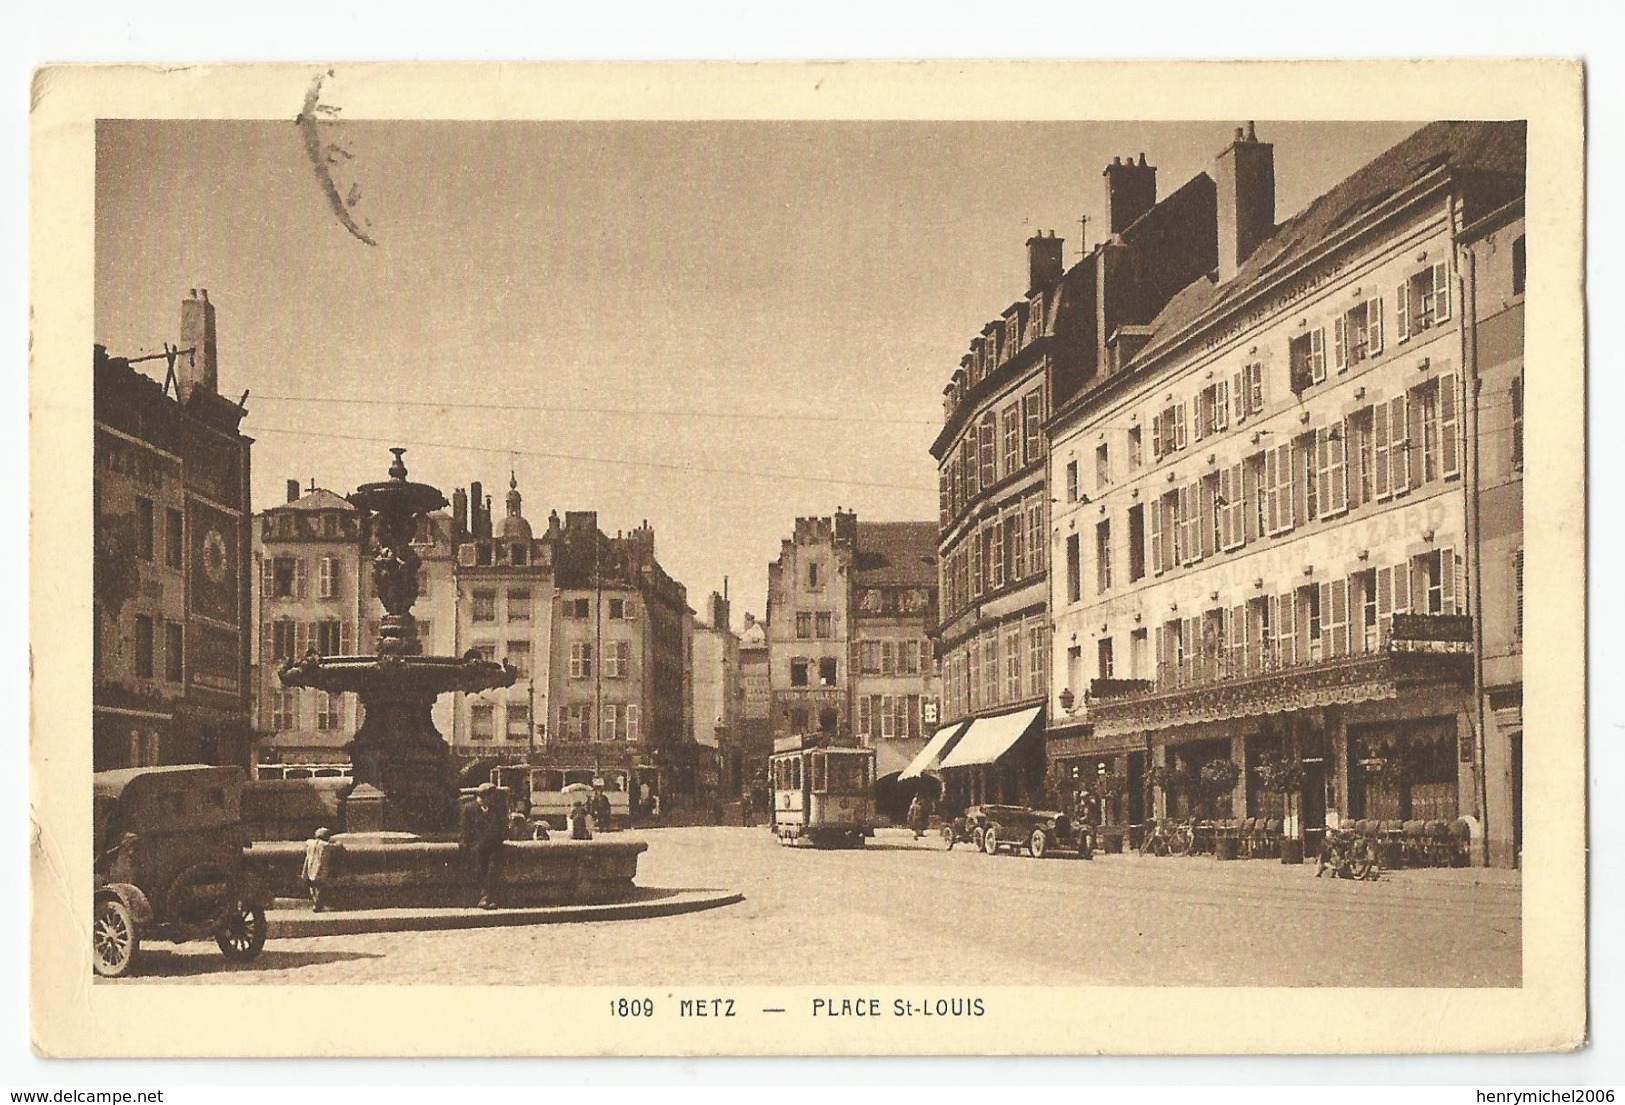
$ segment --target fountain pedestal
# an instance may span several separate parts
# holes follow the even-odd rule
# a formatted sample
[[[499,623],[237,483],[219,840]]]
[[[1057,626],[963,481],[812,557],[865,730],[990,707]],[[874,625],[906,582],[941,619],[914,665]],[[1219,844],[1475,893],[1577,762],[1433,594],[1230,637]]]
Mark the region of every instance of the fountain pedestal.
[[[388,481],[363,485],[347,498],[364,513],[372,543],[371,564],[375,590],[387,613],[381,620],[376,655],[322,656],[312,651],[298,661],[286,660],[278,674],[282,685],[358,695],[364,721],[347,747],[356,784],[342,799],[345,827],[351,832],[395,830],[436,835],[455,828],[458,814],[455,778],[446,741],[434,726],[430,712],[438,695],[456,691],[474,693],[515,684],[516,668],[477,657],[424,657],[411,607],[418,596],[419,557],[412,546],[419,516],[447,505],[438,488],[407,481],[402,449],[395,449]]]

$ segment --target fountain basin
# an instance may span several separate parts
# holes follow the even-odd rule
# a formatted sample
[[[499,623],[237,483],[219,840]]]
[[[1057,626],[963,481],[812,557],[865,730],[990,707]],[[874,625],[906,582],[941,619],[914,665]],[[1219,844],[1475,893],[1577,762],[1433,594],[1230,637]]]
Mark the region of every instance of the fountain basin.
[[[396,841],[358,838],[342,842],[334,857],[333,877],[324,887],[323,904],[336,910],[460,906],[472,905],[478,897],[472,866],[457,843],[436,841]],[[606,903],[626,899],[637,892],[634,884],[639,856],[648,848],[642,840],[505,841],[496,898],[501,907]],[[291,841],[257,843],[244,852],[244,870],[261,879],[276,897],[305,899],[308,895],[301,876],[305,844]]]

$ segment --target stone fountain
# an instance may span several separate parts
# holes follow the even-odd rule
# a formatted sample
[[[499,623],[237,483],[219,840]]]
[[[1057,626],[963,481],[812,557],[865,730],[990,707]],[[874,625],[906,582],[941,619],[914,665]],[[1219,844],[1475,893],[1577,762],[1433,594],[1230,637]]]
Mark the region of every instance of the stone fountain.
[[[364,513],[364,533],[371,534],[371,568],[375,591],[384,609],[374,655],[320,656],[314,652],[284,663],[278,674],[282,685],[359,695],[363,721],[347,748],[356,782],[344,800],[344,824],[349,832],[399,830],[425,835],[444,833],[457,825],[457,790],[448,745],[432,722],[431,711],[437,696],[453,691],[474,692],[513,686],[519,673],[513,666],[477,657],[424,656],[412,608],[419,595],[419,557],[412,545],[420,516],[448,505],[438,488],[409,481],[402,448],[394,448],[388,480],[362,485],[347,499]]]

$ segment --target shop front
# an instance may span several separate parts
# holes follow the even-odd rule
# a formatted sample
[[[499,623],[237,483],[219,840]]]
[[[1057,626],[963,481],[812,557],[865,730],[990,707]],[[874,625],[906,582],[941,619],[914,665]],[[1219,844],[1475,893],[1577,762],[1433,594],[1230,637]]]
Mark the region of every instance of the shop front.
[[[944,811],[958,811],[968,806],[988,804],[1041,805],[1045,796],[1045,755],[1041,706],[1006,714],[975,719],[940,763],[945,783]]]

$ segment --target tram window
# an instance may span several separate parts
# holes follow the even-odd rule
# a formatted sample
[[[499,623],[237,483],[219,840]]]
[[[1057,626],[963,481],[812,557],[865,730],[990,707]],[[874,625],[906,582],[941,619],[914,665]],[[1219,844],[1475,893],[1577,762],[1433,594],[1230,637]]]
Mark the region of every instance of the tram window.
[[[791,761],[792,767],[792,789],[799,790],[802,786],[802,762],[799,758]]]
[[[826,788],[826,756],[821,754],[812,757],[812,789],[816,792],[824,792]]]
[[[829,776],[829,784],[832,791],[839,793],[861,793],[868,785],[868,762],[866,757],[854,756],[831,757]]]

